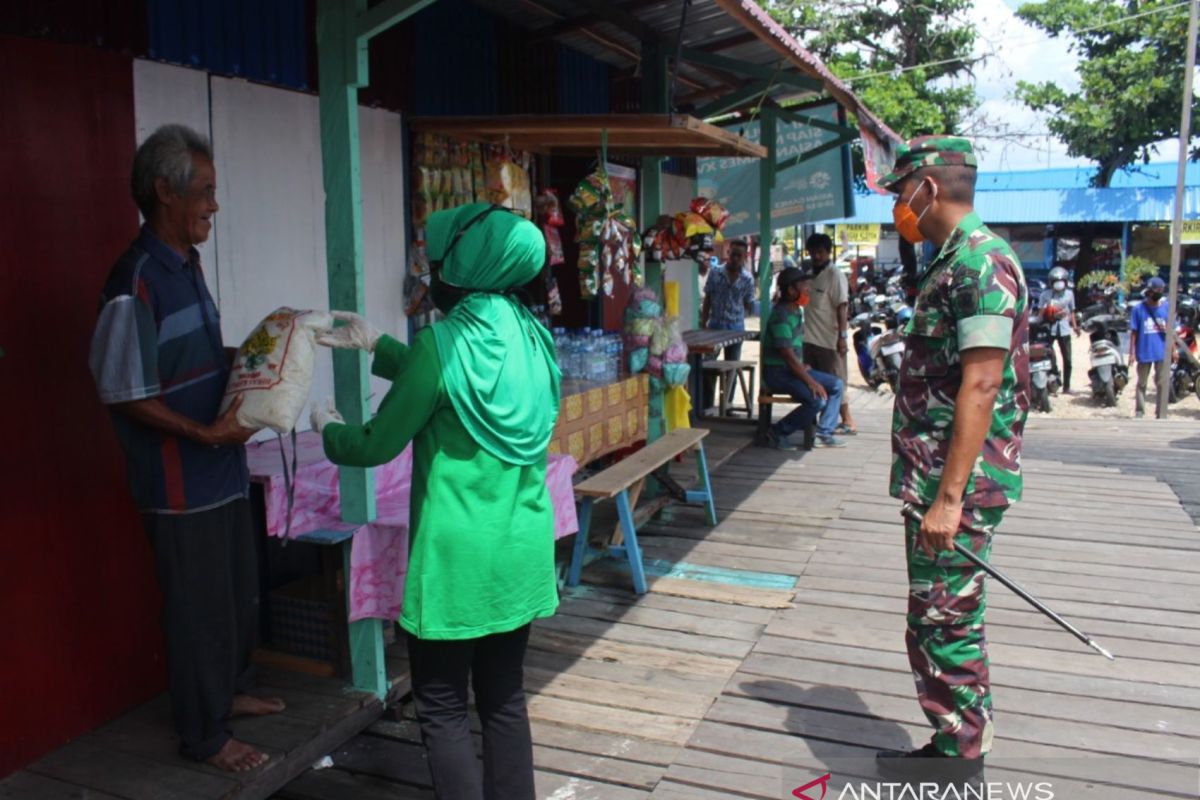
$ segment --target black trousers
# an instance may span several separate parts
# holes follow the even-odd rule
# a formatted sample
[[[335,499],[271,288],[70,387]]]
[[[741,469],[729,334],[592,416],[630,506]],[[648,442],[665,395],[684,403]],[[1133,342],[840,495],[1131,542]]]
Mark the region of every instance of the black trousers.
[[[162,599],[170,698],[183,755],[202,761],[216,754],[231,736],[228,724],[234,694],[246,691],[253,685],[251,658],[256,637],[259,604],[255,536],[248,501],[242,498],[210,510],[185,514],[143,514],[143,521],[153,549]]]
[[[1062,377],[1064,390],[1070,390],[1072,363],[1071,359],[1072,347],[1072,337],[1069,335],[1055,337],[1060,351],[1062,364]]]
[[[530,631],[529,624],[510,632],[466,640],[423,640],[409,634],[408,643],[415,706],[438,800],[535,800],[531,736],[523,686],[523,662]],[[474,688],[476,708],[483,725],[483,763],[480,767],[471,735],[468,717],[468,682]]]

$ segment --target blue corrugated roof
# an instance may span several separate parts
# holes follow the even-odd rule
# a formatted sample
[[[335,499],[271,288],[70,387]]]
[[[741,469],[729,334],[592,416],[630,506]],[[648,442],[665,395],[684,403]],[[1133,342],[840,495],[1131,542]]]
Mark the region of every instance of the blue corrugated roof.
[[[980,172],[976,187],[981,190],[1030,190],[1090,188],[1090,182],[1096,173],[1095,166],[1065,168],[995,172]],[[1133,167],[1128,171],[1117,171],[1111,180],[1110,188],[1175,187],[1178,165],[1174,162],[1161,162]],[[1185,185],[1200,185],[1200,163],[1189,162],[1186,166]]]
[[[1143,165],[1136,173],[1117,173],[1111,187],[1103,189],[1086,188],[1093,170],[1088,168],[999,173],[983,172],[978,176],[975,206],[985,220],[995,224],[1032,224],[1098,222],[1168,222],[1173,218],[1176,163]],[[892,223],[893,196],[870,193],[856,195],[855,217],[829,222]],[[1188,163],[1185,175],[1184,219],[1200,218],[1200,164]]]

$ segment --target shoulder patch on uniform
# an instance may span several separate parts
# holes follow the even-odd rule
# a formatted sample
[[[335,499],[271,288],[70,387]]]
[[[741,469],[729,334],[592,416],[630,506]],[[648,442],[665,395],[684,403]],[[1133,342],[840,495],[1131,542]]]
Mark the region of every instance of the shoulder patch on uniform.
[[[963,316],[972,314],[979,308],[980,290],[977,274],[966,274],[961,277],[951,289],[951,303],[957,315]]]

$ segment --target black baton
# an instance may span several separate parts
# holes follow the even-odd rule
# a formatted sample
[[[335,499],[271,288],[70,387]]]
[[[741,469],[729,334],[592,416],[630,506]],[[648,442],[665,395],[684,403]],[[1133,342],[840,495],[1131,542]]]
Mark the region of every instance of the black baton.
[[[1112,654],[1055,612],[1003,573],[979,557],[970,550],[957,542],[953,542],[955,551],[971,561],[1081,641],[1110,660],[1116,660]],[[922,513],[911,503],[905,503],[901,510],[902,515],[919,523],[923,521]],[[977,533],[983,533],[973,528],[966,527],[962,529]]]

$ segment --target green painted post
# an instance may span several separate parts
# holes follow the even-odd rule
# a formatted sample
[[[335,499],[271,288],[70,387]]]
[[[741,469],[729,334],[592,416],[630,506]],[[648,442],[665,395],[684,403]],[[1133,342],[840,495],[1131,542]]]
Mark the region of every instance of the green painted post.
[[[366,0],[319,0],[317,20],[320,95],[319,102],[324,185],[326,196],[326,243],[330,308],[364,313],[363,248],[357,90],[367,83],[367,43],[356,34],[359,15],[366,10]],[[349,645],[354,687],[385,698],[388,689],[380,620],[370,619],[349,624]],[[369,418],[369,374],[366,354],[359,351],[333,351],[336,405],[349,423],[361,424]],[[368,469],[342,467],[339,480],[342,516],[347,522],[364,523],[376,517],[374,481]],[[350,541],[343,545],[344,581],[349,605]]]
[[[647,41],[641,47],[643,76],[641,105],[643,113],[668,113],[668,76],[666,51],[660,43]],[[662,211],[662,184],[661,157],[645,157],[641,159],[642,226],[643,230],[654,224]],[[653,441],[665,434],[664,395],[661,386],[656,392],[652,382],[649,403],[647,441]],[[663,281],[663,267],[662,263],[646,260],[645,283],[658,294],[660,299],[665,301]]]
[[[770,256],[770,247],[772,234],[772,191],[775,185],[776,172],[777,141],[776,112],[775,108],[763,108],[761,112],[760,133],[760,143],[766,146],[768,152],[766,157],[760,160],[760,217],[759,240],[760,249],[759,268],[760,294],[760,320],[765,320],[770,312],[770,291],[772,276]]]

